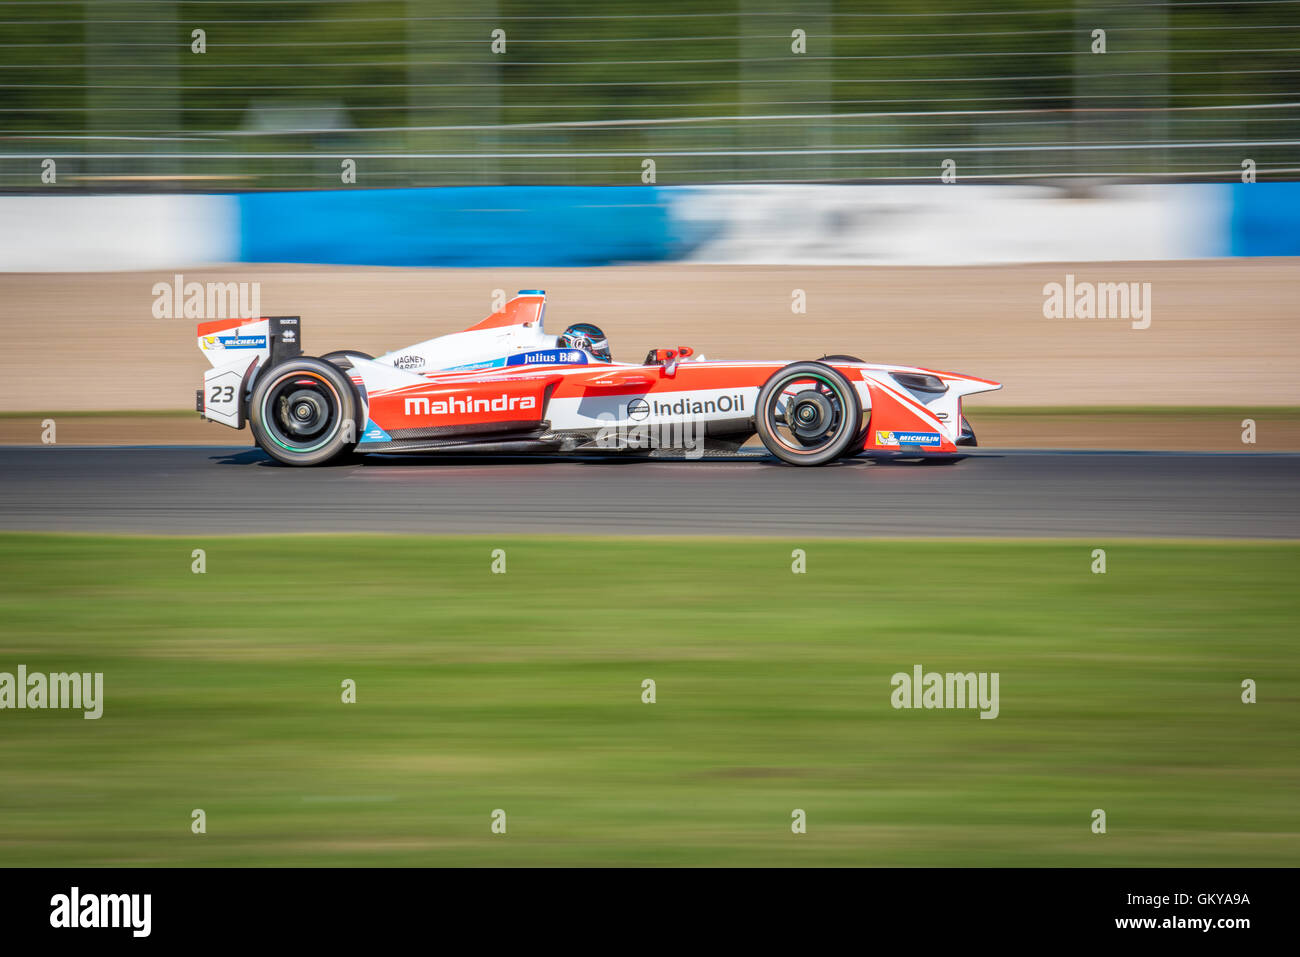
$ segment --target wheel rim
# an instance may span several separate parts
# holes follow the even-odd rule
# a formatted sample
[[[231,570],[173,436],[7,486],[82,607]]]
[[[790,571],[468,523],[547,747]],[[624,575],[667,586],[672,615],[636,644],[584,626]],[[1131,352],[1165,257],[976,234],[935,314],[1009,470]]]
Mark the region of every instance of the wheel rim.
[[[261,422],[272,441],[285,450],[298,453],[309,453],[321,449],[333,439],[340,426],[341,399],[337,390],[327,378],[314,372],[291,372],[280,377],[272,383],[264,394],[261,407]]]
[[[812,455],[824,451],[841,439],[846,429],[851,427],[847,411],[851,404],[841,385],[831,378],[812,373],[796,373],[781,381],[773,388],[764,413],[769,430],[775,440],[795,454]]]

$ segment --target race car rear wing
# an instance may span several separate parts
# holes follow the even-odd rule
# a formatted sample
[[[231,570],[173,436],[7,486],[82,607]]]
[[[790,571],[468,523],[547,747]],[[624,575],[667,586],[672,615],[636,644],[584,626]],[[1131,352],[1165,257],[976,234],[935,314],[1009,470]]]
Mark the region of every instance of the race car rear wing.
[[[271,317],[217,320],[198,324],[198,347],[212,367],[204,373],[204,389],[196,391],[196,410],[206,418],[237,429],[242,428],[246,417],[247,399],[259,371],[302,354],[300,316]]]
[[[219,320],[199,323],[197,328],[198,346],[213,368],[223,366],[238,358],[256,356],[273,364],[302,354],[300,324],[300,317],[295,316],[269,317]]]

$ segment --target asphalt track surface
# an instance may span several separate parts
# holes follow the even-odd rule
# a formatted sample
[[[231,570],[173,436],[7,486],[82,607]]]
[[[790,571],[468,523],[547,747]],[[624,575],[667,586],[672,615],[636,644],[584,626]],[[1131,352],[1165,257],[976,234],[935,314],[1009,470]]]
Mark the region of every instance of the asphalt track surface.
[[[701,534],[793,536],[1066,537],[1094,540],[1117,537],[1300,538],[1300,454],[1067,452],[978,450],[970,458],[948,465],[848,461],[824,468],[794,468],[769,459],[669,461],[372,457],[353,464],[307,469],[283,467],[251,448],[17,446],[0,448],[0,530],[142,533],[402,532],[412,533]]]

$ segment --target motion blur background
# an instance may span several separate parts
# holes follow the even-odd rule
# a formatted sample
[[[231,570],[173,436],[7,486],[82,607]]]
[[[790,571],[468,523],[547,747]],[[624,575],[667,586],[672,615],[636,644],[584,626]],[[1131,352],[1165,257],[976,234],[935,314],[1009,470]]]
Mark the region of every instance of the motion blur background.
[[[200,365],[184,322],[161,323],[149,313],[155,281],[260,280],[264,312],[303,315],[310,349],[349,347],[376,352],[462,327],[485,314],[492,290],[549,286],[553,316],[607,325],[622,359],[674,341],[726,355],[790,356],[791,345],[971,371],[1009,383],[989,402],[1012,405],[1296,405],[1298,279],[1290,257],[1300,254],[1300,1],[1154,2],[741,2],[569,3],[288,0],[284,3],[0,0],[0,312],[11,346],[0,362],[8,409],[177,409]],[[1042,288],[1072,273],[1093,282],[1153,282],[1154,325],[1141,333],[1120,322],[1051,322],[1042,315]],[[93,388],[40,376],[52,332],[66,361],[119,360],[122,378]],[[791,314],[793,289],[807,293],[807,312]],[[42,335],[25,318],[45,316]]]
[[[1149,181],[1238,181],[1247,155],[1269,180],[1296,173],[1300,6],[1293,0],[1076,3],[977,0],[943,3],[748,0],[583,3],[290,0],[280,3],[143,0],[8,0],[2,3],[4,162],[0,174],[8,190],[40,185],[31,159],[60,154],[62,188],[272,189],[339,186],[339,157],[366,157],[358,182],[373,186],[637,184],[642,156],[657,158],[662,182],[935,182],[941,158],[956,158],[961,181],[1024,181],[1076,176]],[[205,31],[206,53],[196,53],[195,29]]]
[[[1290,254],[1300,250],[1294,224],[1300,193],[1279,185],[1300,170],[1300,4],[1294,1],[1071,3],[969,0],[948,4],[735,2],[569,3],[290,0],[286,3],[6,0],[0,3],[0,188],[11,192],[258,193],[200,205],[141,203],[50,208],[9,202],[3,262],[11,268],[74,268],[160,264],[159,245],[176,261],[291,261],[417,265],[577,265],[656,260],[942,263]],[[616,192],[552,191],[383,193],[382,188],[535,186],[631,188]],[[62,235],[68,215],[102,227],[97,256]],[[787,184],[894,184],[892,190],[797,190]],[[1002,191],[935,192],[946,168],[949,184],[1002,184]],[[1232,184],[1213,189],[1108,189],[1116,184]],[[680,188],[767,183],[761,192]],[[280,197],[273,192],[307,189],[336,191]]]

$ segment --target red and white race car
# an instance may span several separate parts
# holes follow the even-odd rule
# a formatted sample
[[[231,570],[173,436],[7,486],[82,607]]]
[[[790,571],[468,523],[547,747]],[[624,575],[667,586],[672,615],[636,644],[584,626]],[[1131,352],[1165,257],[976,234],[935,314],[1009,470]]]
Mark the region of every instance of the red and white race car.
[[[669,455],[690,458],[737,453],[756,433],[772,456],[794,465],[820,465],[851,456],[952,458],[976,440],[962,413],[962,397],[1001,388],[990,380],[920,368],[871,364],[843,354],[799,362],[707,360],[687,348],[653,350],[640,365],[612,361],[603,333],[588,323],[571,326],[558,336],[544,333],[545,292],[525,289],[497,312],[467,329],[375,357],[347,349],[315,358],[302,355],[299,317],[215,320],[198,325],[198,345],[210,364],[195,406],[205,418],[239,429],[248,421],[258,446],[281,463],[318,466],[346,453],[544,453]]]

